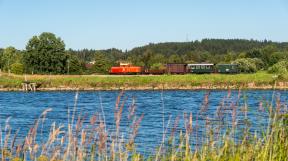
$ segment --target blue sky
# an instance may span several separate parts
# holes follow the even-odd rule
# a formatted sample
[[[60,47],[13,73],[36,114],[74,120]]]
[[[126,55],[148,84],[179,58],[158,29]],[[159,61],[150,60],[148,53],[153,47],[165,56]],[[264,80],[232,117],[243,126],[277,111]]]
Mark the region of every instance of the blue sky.
[[[84,48],[103,49],[114,47],[119,48],[124,50],[150,43],[165,42],[180,42],[188,40],[200,40],[204,38],[235,38],[256,39],[261,40],[266,39],[276,41],[288,41],[288,0],[140,0],[32,0],[0,0],[0,47],[14,46],[19,49],[24,49],[27,42],[33,35],[37,35],[43,32],[52,32],[61,37],[66,42],[66,48],[80,49]]]

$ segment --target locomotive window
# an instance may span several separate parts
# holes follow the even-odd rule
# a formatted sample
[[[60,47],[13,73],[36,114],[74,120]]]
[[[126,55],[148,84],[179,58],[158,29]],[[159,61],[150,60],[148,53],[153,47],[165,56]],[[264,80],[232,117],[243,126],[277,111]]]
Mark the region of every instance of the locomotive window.
[[[235,69],[235,67],[233,66],[230,68]]]

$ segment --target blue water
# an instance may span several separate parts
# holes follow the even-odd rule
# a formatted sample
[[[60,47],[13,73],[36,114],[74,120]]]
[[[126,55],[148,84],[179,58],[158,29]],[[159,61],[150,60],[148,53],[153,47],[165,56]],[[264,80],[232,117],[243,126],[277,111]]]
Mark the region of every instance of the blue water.
[[[135,115],[139,118],[144,113],[144,117],[140,124],[140,127],[136,139],[137,147],[143,152],[153,151],[161,143],[163,134],[163,110],[164,112],[164,126],[168,128],[166,137],[168,137],[174,124],[176,117],[179,117],[179,124],[176,133],[180,131],[185,131],[183,118],[184,113],[193,114],[193,119],[194,131],[197,131],[198,140],[193,140],[195,144],[201,144],[200,135],[205,135],[205,126],[207,129],[207,119],[210,123],[211,128],[216,127],[213,122],[218,123],[217,111],[224,100],[223,112],[224,111],[222,120],[223,126],[222,132],[231,126],[231,106],[237,106],[237,125],[240,130],[246,116],[250,120],[251,125],[250,129],[252,132],[256,131],[261,132],[267,123],[268,114],[265,110],[259,109],[259,102],[263,102],[264,107],[266,102],[279,98],[283,109],[287,107],[288,91],[252,90],[241,91],[239,97],[239,90],[230,91],[218,90],[210,91],[207,107],[203,110],[205,102],[205,96],[209,92],[204,90],[194,91],[176,90],[178,91],[126,91],[122,100],[126,100],[121,121],[121,129],[120,133],[128,138],[129,128],[133,119],[128,120],[128,110],[134,98],[136,107]],[[0,92],[0,125],[3,132],[5,124],[7,118],[11,117],[9,123],[12,128],[12,135],[19,129],[18,142],[26,136],[30,127],[34,124],[35,121],[45,109],[52,108],[53,110],[47,114],[44,125],[43,138],[47,137],[50,127],[53,122],[66,125],[68,121],[68,109],[73,110],[76,92],[37,92],[33,93],[13,92]],[[99,91],[95,92],[79,92],[79,96],[77,100],[77,115],[87,116],[84,123],[88,128],[89,121],[89,117],[94,114],[105,115],[100,117],[106,121],[108,132],[112,132],[115,127],[114,113],[115,109],[115,104],[119,91]],[[245,103],[247,103],[248,110],[246,115],[243,109]]]

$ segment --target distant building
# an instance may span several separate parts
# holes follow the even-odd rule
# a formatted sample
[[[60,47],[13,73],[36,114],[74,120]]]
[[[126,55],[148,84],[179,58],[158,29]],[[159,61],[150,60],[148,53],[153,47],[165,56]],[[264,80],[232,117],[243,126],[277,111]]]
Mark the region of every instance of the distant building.
[[[86,69],[91,69],[96,62],[94,61],[92,61],[85,64]]]

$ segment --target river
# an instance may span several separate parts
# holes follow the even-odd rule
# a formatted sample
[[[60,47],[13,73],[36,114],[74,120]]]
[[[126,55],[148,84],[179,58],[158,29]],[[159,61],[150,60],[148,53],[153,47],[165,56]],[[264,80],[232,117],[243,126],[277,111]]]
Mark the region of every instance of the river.
[[[279,100],[283,106],[287,108],[288,91],[256,90],[246,90],[242,91],[234,90],[230,91],[224,90],[214,90],[210,91],[202,90],[191,91],[185,90],[175,90],[173,91],[125,91],[121,101],[125,100],[121,122],[120,124],[121,128],[120,132],[124,137],[128,135],[133,119],[129,117],[129,106],[131,111],[131,104],[135,103],[135,112],[136,120],[144,113],[144,117],[141,121],[137,136],[135,142],[140,150],[145,153],[152,151],[161,144],[163,133],[163,122],[165,127],[166,139],[171,134],[176,118],[179,118],[176,132],[179,136],[179,131],[185,131],[184,124],[184,112],[189,118],[190,112],[194,118],[192,118],[195,131],[199,131],[197,135],[204,135],[205,127],[207,127],[207,122],[217,121],[219,117],[219,108],[222,107],[224,112],[222,121],[224,121],[223,131],[230,127],[233,119],[231,107],[237,106],[237,117],[235,117],[240,130],[245,118],[249,119],[251,132],[260,132],[264,130],[268,120],[268,114],[265,108],[272,100]],[[89,125],[89,117],[97,113],[106,123],[107,132],[112,132],[115,127],[115,121],[114,117],[115,107],[115,103],[120,92],[118,91],[97,91],[93,92],[79,92],[77,95],[76,92],[37,92],[33,93],[13,92],[0,92],[0,120],[2,131],[4,131],[5,123],[9,117],[9,123],[12,128],[12,135],[19,129],[18,142],[21,142],[21,138],[27,135],[29,129],[44,110],[52,107],[52,111],[47,114],[45,122],[43,126],[43,135],[39,140],[48,136],[50,125],[54,123],[67,125],[68,119],[68,108],[70,112],[70,117],[75,105],[77,111],[77,115],[86,116],[84,120],[84,127]],[[202,142],[198,136],[198,140],[192,139],[195,145]],[[76,94],[78,98],[75,102]]]

